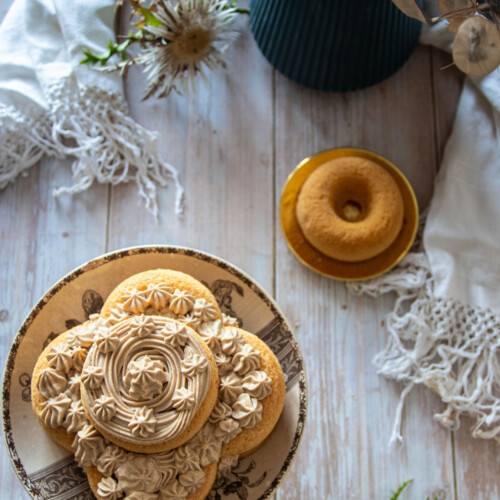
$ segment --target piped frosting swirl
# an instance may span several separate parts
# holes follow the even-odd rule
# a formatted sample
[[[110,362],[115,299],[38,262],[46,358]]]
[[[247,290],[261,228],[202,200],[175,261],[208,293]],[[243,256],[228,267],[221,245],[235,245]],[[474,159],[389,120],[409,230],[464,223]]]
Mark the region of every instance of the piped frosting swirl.
[[[162,443],[179,435],[188,427],[207,394],[211,379],[211,370],[205,349],[196,334],[184,325],[180,327],[176,321],[165,317],[142,315],[124,319],[112,326],[102,338],[112,337],[118,340],[117,348],[110,350],[100,349],[98,339],[89,350],[82,374],[82,392],[91,418],[102,430],[120,440],[142,445]],[[171,338],[165,335],[166,331],[175,333]],[[111,399],[116,407],[111,407]]]

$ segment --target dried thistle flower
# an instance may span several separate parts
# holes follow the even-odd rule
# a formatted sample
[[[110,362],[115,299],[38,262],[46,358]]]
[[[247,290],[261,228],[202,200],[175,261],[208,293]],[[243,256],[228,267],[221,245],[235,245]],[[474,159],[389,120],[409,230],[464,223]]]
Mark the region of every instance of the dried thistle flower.
[[[108,53],[97,55],[84,50],[86,58],[81,62],[93,65],[100,63],[103,71],[125,70],[133,64],[144,66],[148,82],[145,99],[153,95],[160,97],[167,96],[173,89],[186,91],[196,86],[197,77],[207,80],[207,72],[226,66],[224,53],[237,34],[234,24],[238,13],[247,12],[236,8],[234,1],[222,0],[152,0],[147,7],[139,0],[129,0],[132,7],[132,16],[137,32],[132,32],[119,44],[108,42]],[[132,56],[126,51],[133,43],[137,43],[142,47],[137,55]],[[120,56],[121,60],[108,64],[114,56]]]
[[[444,19],[449,22],[449,30],[456,33],[452,50],[453,61],[460,70],[472,76],[481,77],[490,73],[500,65],[500,0],[438,0],[437,6],[441,15],[437,17],[432,17],[414,0],[393,0],[394,4],[407,15],[415,18],[427,24],[433,24]]]
[[[225,66],[224,53],[230,42],[237,36],[233,26],[236,15],[233,8],[224,8],[228,3],[218,0],[179,0],[177,5],[162,1],[158,3],[156,18],[161,22],[161,26],[147,26],[148,33],[160,41],[146,49],[142,55],[137,58],[137,62],[145,65],[149,84],[147,97],[155,92],[159,97],[167,95],[172,88],[180,86],[185,90],[196,83],[196,75],[206,78],[205,71]]]

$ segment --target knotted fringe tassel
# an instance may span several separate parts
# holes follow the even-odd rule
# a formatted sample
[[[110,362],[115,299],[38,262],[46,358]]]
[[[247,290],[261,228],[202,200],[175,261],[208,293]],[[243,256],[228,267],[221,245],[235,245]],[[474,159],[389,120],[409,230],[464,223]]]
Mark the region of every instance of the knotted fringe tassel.
[[[51,142],[51,121],[47,113],[40,113],[34,117],[25,117],[13,107],[0,104],[0,189],[2,189],[20,174],[26,175],[28,169],[35,164],[45,155],[63,157],[59,153],[57,146]]]
[[[49,93],[49,112],[45,115],[27,119],[12,109],[0,108],[0,125],[3,132],[0,138],[0,188],[4,186],[18,175],[37,163],[43,155],[59,157],[70,156],[76,157],[72,167],[74,185],[67,187],[61,187],[54,190],[54,196],[78,193],[87,189],[95,182],[116,184],[133,181],[137,184],[140,197],[144,200],[146,209],[158,220],[157,186],[166,187],[171,180],[176,186],[175,213],[182,214],[183,204],[183,190],[176,169],[161,159],[156,148],[157,134],[146,130],[129,116],[126,104],[122,96],[91,87],[79,87],[77,91],[64,83],[52,86]]]
[[[454,300],[447,300],[435,297],[433,293],[433,280],[427,257],[423,251],[412,251],[392,272],[363,283],[351,283],[347,285],[350,292],[357,295],[365,294],[376,296],[393,291],[398,295],[393,310],[386,318],[386,328],[389,336],[386,348],[373,359],[379,374],[405,384],[405,388],[401,394],[390,442],[401,441],[401,424],[404,401],[411,389],[417,384],[424,384],[438,394],[445,405],[444,411],[433,415],[435,419],[448,429],[455,430],[460,427],[460,415],[469,415],[474,421],[472,436],[478,438],[492,438],[500,444],[500,317],[491,311],[466,306]]]

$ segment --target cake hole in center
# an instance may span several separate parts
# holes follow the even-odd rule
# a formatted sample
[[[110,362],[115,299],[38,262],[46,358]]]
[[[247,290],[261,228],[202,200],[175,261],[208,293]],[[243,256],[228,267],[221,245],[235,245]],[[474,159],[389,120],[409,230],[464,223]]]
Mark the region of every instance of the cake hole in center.
[[[351,222],[355,222],[361,219],[362,211],[362,206],[357,202],[352,200],[348,200],[342,207],[341,211],[341,215],[346,221]]]

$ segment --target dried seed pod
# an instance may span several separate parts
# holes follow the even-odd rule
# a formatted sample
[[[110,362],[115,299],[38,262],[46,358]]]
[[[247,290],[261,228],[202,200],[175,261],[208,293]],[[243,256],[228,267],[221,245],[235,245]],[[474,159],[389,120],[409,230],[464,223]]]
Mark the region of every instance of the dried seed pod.
[[[417,3],[416,0],[392,0],[395,5],[405,14],[410,17],[414,18],[422,22],[427,24],[428,22],[427,18],[424,12]]]
[[[500,33],[495,24],[480,16],[476,15],[469,18],[462,23],[459,28],[455,37],[452,53],[454,62],[460,70],[469,75],[480,77],[489,73],[500,65]]]

